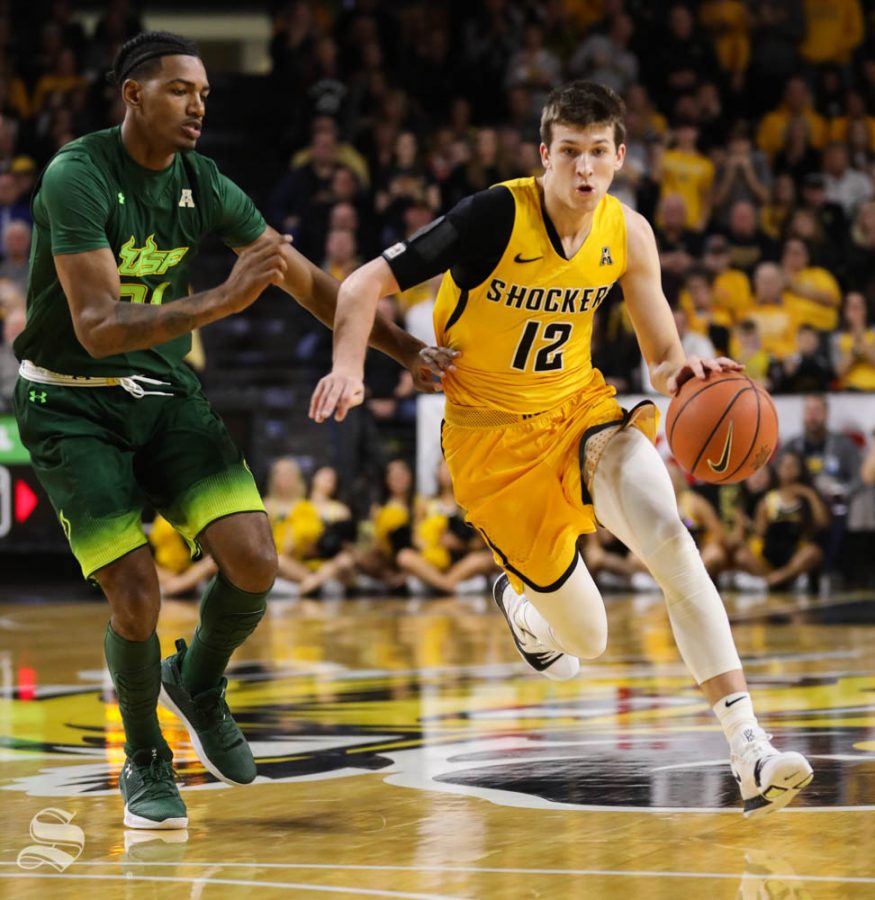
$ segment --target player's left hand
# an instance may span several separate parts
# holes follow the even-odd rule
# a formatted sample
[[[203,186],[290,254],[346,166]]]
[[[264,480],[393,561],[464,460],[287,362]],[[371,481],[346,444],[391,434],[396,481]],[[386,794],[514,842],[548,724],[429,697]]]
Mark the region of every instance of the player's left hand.
[[[666,386],[671,395],[675,395],[683,384],[692,378],[696,378],[700,380],[705,380],[710,372],[735,371],[742,371],[745,367],[736,361],[726,357],[706,358],[695,356],[690,356],[685,361],[666,381]]]
[[[362,379],[351,375],[332,372],[320,380],[312,396],[308,415],[318,423],[322,423],[333,414],[336,421],[342,422],[350,408],[360,405],[364,399],[364,387]]]
[[[425,393],[437,393],[443,390],[442,382],[446,375],[455,370],[454,360],[460,356],[460,351],[438,345],[437,347],[423,347],[409,362],[407,366],[413,378],[415,389]]]

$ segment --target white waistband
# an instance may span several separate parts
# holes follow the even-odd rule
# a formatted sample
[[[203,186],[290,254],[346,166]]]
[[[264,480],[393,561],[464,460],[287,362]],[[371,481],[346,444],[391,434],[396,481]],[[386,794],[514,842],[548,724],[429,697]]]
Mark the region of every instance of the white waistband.
[[[42,384],[89,388],[110,387],[121,387],[136,399],[151,395],[166,396],[174,396],[171,392],[145,390],[142,385],[170,386],[170,383],[157,380],[141,375],[118,377],[102,377],[71,375],[56,373],[38,366],[28,360],[22,360],[19,369],[19,375],[29,381]]]

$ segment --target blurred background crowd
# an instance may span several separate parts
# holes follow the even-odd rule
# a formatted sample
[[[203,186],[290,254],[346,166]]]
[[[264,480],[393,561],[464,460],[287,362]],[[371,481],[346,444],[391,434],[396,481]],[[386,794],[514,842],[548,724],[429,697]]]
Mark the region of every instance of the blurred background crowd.
[[[408,237],[467,195],[502,180],[539,173],[539,112],[549,90],[569,78],[591,78],[614,88],[627,102],[627,153],[611,192],[654,223],[665,288],[688,354],[734,356],[774,393],[807,394],[802,434],[788,435],[781,456],[745,485],[711,490],[677,477],[679,502],[714,575],[741,587],[817,585],[822,571],[862,583],[873,578],[866,550],[875,535],[875,466],[869,427],[838,434],[828,428],[828,393],[875,390],[875,2],[865,0],[710,0],[668,3],[639,0],[446,0],[297,0],[263,5],[271,20],[270,71],[256,75],[209,69],[212,88],[201,149],[249,192],[275,228],[293,235],[296,247],[340,280],[384,247]],[[408,375],[376,352],[367,357],[367,403],[343,424],[314,432],[304,416],[309,388],[330,365],[331,335],[278,292],[269,292],[249,312],[205,329],[190,359],[265,486],[288,581],[307,594],[369,583],[444,592],[479,583],[492,566],[481,542],[462,522],[442,473],[435,497],[413,498],[416,398]],[[124,108],[104,77],[119,44],[143,28],[143,11],[128,0],[89,5],[89,27],[70,0],[26,4],[0,1],[0,411],[7,405],[17,366],[8,347],[23,325],[30,232],[29,194],[40,170],[58,148],[76,136],[120,122]],[[651,390],[618,287],[597,313],[592,358],[621,394]],[[605,583],[651,587],[637,563],[604,534],[586,540],[587,559]],[[436,281],[381,301],[383,311],[429,344],[434,340],[431,318]],[[210,569],[208,559],[192,570],[159,520],[153,533],[169,592],[190,590]],[[223,279],[229,260],[221,247],[206,247],[196,276],[205,286]]]

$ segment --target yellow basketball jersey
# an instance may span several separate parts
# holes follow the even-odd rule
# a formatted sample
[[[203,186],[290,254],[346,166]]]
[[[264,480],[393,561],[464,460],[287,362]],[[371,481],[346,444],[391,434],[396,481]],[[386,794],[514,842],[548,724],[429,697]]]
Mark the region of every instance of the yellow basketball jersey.
[[[544,217],[539,187],[533,177],[504,182],[515,200],[514,228],[500,261],[489,276],[475,289],[461,289],[448,271],[444,276],[435,305],[434,322],[438,343],[463,352],[456,362],[456,371],[445,382],[446,399],[455,405],[497,409],[518,414],[531,414],[554,408],[587,387],[595,376],[591,363],[592,317],[616,281],[625,273],[627,261],[626,224],[621,202],[607,194],[596,208],[590,233],[573,259],[565,259],[553,244]]]

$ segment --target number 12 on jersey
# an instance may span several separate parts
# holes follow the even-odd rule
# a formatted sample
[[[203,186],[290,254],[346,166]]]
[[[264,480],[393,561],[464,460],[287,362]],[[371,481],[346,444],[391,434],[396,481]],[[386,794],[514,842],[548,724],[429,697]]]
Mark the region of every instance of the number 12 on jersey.
[[[553,322],[545,324],[537,320],[528,320],[525,325],[512,362],[512,368],[525,372],[529,367],[529,359],[536,340],[548,342],[535,351],[532,371],[537,372],[557,371],[563,368],[563,348],[571,336],[573,325],[568,322]],[[543,330],[539,339],[539,335],[543,324]]]

